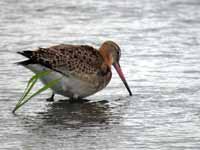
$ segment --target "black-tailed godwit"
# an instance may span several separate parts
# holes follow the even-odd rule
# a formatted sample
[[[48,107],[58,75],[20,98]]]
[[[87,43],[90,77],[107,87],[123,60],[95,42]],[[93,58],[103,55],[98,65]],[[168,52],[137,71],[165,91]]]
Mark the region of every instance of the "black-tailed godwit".
[[[123,73],[120,66],[119,61],[121,56],[121,52],[120,48],[117,44],[112,41],[105,41],[98,50],[90,46],[86,45],[71,45],[63,44],[54,46],[47,48],[39,48],[34,51],[29,51],[17,52],[20,54],[30,59],[17,63],[29,69],[35,73],[41,72],[42,71],[51,70],[51,73],[40,79],[45,85],[51,80],[62,78],[59,82],[51,88],[53,92],[52,96],[49,100],[53,100],[54,94],[59,94],[73,99],[77,99],[86,97],[91,95],[105,88],[110,81],[112,76],[111,67],[113,65],[120,77],[128,91],[130,95],[132,95],[131,91],[127,83]]]

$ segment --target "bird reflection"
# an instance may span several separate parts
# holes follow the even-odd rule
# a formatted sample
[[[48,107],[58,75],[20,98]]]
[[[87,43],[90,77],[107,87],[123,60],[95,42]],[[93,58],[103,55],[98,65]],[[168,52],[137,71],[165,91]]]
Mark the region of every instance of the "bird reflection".
[[[96,102],[92,102],[88,100],[80,101],[75,101],[63,100],[59,100],[59,101],[49,104],[46,112],[41,113],[37,114],[42,116],[39,117],[42,117],[43,121],[43,125],[64,125],[64,127],[74,128],[78,128],[82,126],[86,126],[104,124],[108,124],[109,117],[111,114],[109,110],[108,100],[104,100]]]

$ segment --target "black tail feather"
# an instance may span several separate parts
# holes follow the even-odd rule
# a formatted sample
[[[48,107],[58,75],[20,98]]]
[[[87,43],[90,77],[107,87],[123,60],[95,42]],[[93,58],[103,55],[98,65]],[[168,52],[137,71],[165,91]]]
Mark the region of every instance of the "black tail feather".
[[[33,54],[32,53],[34,52],[30,51],[24,51],[20,52],[17,52],[17,53],[22,55],[28,58],[31,58]]]
[[[33,61],[29,59],[30,60],[28,60],[17,62],[14,64],[25,66],[30,64],[34,64],[34,62]]]

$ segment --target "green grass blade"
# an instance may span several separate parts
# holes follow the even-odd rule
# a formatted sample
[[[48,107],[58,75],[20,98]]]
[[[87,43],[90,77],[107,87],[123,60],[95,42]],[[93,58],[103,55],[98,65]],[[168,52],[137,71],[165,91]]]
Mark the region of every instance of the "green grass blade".
[[[44,86],[36,92],[30,96],[30,97],[25,100],[20,104],[17,106],[16,110],[29,101],[30,99],[43,92],[49,88],[55,85],[60,79],[56,79],[56,80],[51,81]]]
[[[16,105],[16,106],[19,105],[28,94],[33,87],[37,80],[36,75],[34,75],[29,81],[24,91],[24,93]]]
[[[35,74],[37,78],[40,78],[44,76],[49,74],[50,72],[51,74],[51,70],[45,70],[47,71],[42,71],[36,74]]]
[[[21,102],[22,104],[24,100],[28,95],[34,86],[38,79],[50,73],[52,71],[48,70],[50,71],[43,71],[36,74],[32,76],[30,80],[29,80],[27,85],[24,91],[24,93],[20,99],[17,103],[15,108],[14,108],[12,112],[14,113],[20,106],[21,108]]]
[[[32,83],[29,89],[30,90],[26,90],[28,91],[24,94],[26,96],[23,96],[23,99],[20,99],[20,103],[19,101],[13,111],[13,113],[22,106],[26,103],[32,98],[37,95],[43,92],[49,88],[50,88],[56,84],[61,78],[54,80],[51,81],[45,85],[40,89],[29,97],[30,98],[25,99],[32,88],[37,80],[39,78],[48,74],[49,73],[51,72],[44,72],[36,74],[37,78],[34,80],[29,80],[33,82]]]
[[[39,78],[46,75],[50,73],[50,71],[44,71],[40,72],[32,76],[32,77],[28,82],[27,87],[25,89],[24,93],[18,102],[17,105],[20,103],[22,102],[20,101],[24,101],[23,100],[28,94],[31,90],[36,82]]]

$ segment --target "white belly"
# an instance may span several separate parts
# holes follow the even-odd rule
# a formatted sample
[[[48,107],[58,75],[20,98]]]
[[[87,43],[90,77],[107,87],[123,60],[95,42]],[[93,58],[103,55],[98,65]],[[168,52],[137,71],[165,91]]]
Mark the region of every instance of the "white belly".
[[[59,94],[67,97],[74,98],[83,98],[93,94],[100,90],[94,87],[94,85],[87,83],[71,76],[65,76],[58,72],[52,71],[52,72],[45,76],[41,78],[41,81],[45,84],[53,80],[61,78],[61,80],[55,85],[51,88],[56,94]],[[42,71],[49,70],[49,68],[42,66],[38,64],[32,64],[25,66],[26,67],[35,73],[41,72]]]

